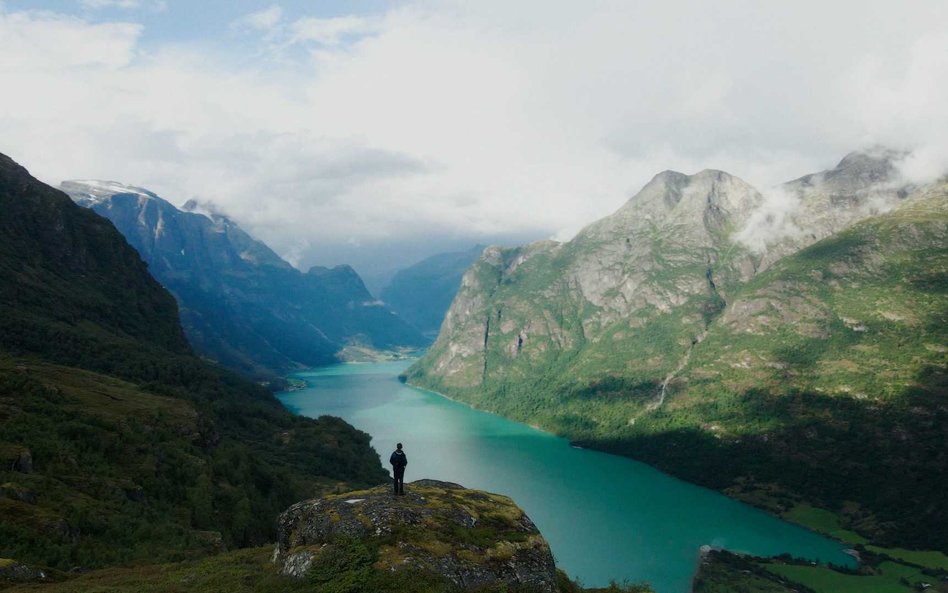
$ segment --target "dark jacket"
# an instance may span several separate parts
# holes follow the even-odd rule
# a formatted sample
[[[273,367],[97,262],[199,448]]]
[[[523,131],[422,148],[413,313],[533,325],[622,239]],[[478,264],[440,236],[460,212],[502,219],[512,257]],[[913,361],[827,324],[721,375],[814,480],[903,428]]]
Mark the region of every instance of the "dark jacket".
[[[404,468],[407,464],[407,457],[403,451],[396,450],[391,454],[390,459],[390,463],[393,467],[400,468]]]

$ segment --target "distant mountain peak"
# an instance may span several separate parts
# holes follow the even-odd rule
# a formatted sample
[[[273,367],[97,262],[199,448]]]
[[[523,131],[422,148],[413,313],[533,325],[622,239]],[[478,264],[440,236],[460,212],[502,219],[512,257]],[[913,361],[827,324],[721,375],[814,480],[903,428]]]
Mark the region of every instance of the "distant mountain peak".
[[[424,343],[422,336],[388,311],[362,305],[372,300],[357,273],[351,267],[315,268],[304,275],[222,213],[215,204],[191,199],[180,208],[147,190],[115,182],[73,181],[63,183],[62,188],[77,202],[110,219],[147,262],[152,273],[179,299],[185,329],[198,351],[236,369],[263,376],[336,360],[346,344],[357,337],[379,349]]]
[[[116,181],[106,180],[88,179],[84,180],[65,180],[60,185],[60,189],[70,195],[80,206],[90,207],[107,200],[113,196],[119,194],[136,196],[153,199],[162,199],[154,193],[144,188],[124,184]]]
[[[199,201],[195,198],[191,198],[182,205],[180,209],[185,212],[202,215],[216,222],[220,220],[231,222],[231,220],[221,209],[217,204],[211,201]]]
[[[743,224],[752,211],[762,203],[763,198],[757,190],[741,179],[724,171],[713,169],[706,169],[691,175],[669,170],[659,173],[614,213],[584,228],[577,236],[605,240],[610,237],[626,236],[630,233],[642,233],[649,226],[675,226],[681,228],[681,234],[697,236],[718,232],[727,227],[737,227]]]
[[[881,145],[875,145],[862,149],[853,151],[844,156],[837,165],[836,169],[841,169],[858,165],[869,162],[876,163],[889,163],[903,159],[910,154],[909,151],[895,149]]]
[[[848,153],[834,168],[806,175],[773,188],[768,194],[768,200],[755,212],[737,235],[738,240],[762,256],[758,269],[765,269],[778,259],[840,231],[857,222],[889,211],[897,207],[915,188],[901,176],[900,166],[910,153],[881,146],[875,146]]]
[[[870,148],[849,153],[840,161],[834,169],[825,172],[825,176],[828,180],[838,176],[843,176],[851,178],[856,182],[867,183],[882,183],[896,180],[898,173],[898,163],[906,158],[909,153],[881,146],[875,146]]]

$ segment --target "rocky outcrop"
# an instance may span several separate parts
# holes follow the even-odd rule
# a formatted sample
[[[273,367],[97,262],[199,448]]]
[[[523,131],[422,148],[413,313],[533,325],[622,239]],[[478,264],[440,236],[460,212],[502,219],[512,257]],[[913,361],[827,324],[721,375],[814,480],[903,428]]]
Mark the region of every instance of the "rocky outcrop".
[[[37,496],[33,491],[16,483],[11,482],[0,484],[0,499],[5,498],[16,500],[30,504],[35,504],[37,501]]]
[[[395,497],[387,486],[300,502],[281,515],[278,523],[278,542],[272,559],[283,574],[302,577],[318,570],[325,558],[338,555],[351,542],[359,542],[371,557],[367,560],[374,570],[418,572],[448,580],[456,586],[470,588],[498,586],[527,587],[537,591],[557,591],[556,570],[549,546],[530,519],[508,497],[464,488],[460,485],[432,480],[419,480],[406,486],[407,495]]]
[[[19,583],[40,582],[49,581],[50,577],[46,571],[28,566],[9,559],[0,558],[0,585],[7,585]]]
[[[33,459],[31,451],[27,448],[21,445],[0,442],[0,471],[7,470],[27,474],[32,473],[33,469]]]

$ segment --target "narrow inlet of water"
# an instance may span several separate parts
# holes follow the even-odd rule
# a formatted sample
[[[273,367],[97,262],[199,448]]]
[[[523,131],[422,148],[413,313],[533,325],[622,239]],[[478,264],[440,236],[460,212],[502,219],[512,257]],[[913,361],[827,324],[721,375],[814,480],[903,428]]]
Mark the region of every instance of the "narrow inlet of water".
[[[854,560],[843,553],[844,545],[704,488],[686,483],[633,460],[573,447],[564,439],[400,383],[397,377],[412,361],[335,365],[293,375],[307,383],[306,389],[279,394],[280,401],[293,412],[310,417],[336,415],[373,436],[372,443],[385,462],[398,441],[404,443],[409,460],[405,482],[425,478],[456,482],[466,487],[506,494],[525,510],[549,542],[559,567],[586,586],[605,586],[611,581],[650,582],[658,593],[687,593],[698,561],[700,547],[705,544],[766,557],[782,553],[852,567]]]

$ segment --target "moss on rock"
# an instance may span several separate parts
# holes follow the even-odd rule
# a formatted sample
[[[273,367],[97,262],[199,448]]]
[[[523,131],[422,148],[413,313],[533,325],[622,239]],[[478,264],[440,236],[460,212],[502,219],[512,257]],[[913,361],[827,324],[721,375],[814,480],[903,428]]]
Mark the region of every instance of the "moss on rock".
[[[289,508],[279,519],[279,537],[273,559],[283,574],[318,580],[324,587],[354,578],[371,579],[370,571],[413,574],[463,588],[510,587],[539,591],[558,591],[555,563],[547,543],[528,516],[508,497],[465,488],[456,484],[431,480],[421,480],[408,484],[406,496],[394,496],[387,486],[304,501]]]

